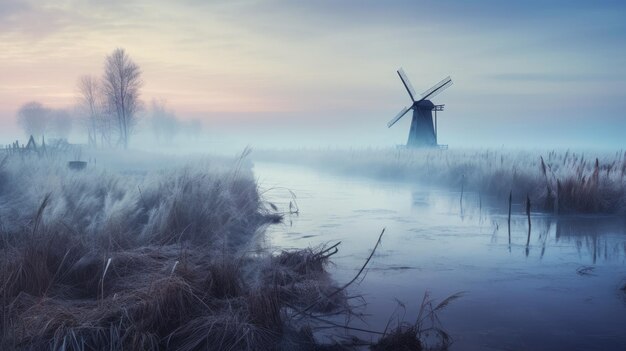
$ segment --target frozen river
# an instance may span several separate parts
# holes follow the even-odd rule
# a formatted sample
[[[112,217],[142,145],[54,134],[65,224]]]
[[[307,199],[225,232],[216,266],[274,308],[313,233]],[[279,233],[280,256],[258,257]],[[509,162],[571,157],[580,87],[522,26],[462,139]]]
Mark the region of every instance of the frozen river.
[[[586,217],[576,216],[556,218],[540,214],[532,214],[532,228],[529,239],[527,219],[520,208],[514,206],[510,237],[507,227],[507,199],[483,199],[478,194],[457,192],[410,184],[336,175],[294,166],[258,162],[253,169],[266,198],[284,210],[292,199],[289,189],[295,193],[300,214],[287,217],[285,223],[269,228],[270,243],[277,248],[299,248],[341,241],[340,250],[333,258],[332,276],[340,283],[348,282],[356,273],[371,251],[382,229],[386,228],[382,243],[371,262],[364,281],[350,288],[350,293],[363,295],[368,303],[363,312],[369,315],[364,322],[354,321],[352,325],[382,331],[400,301],[406,306],[406,321],[414,321],[425,291],[440,300],[462,290],[466,294],[440,313],[442,323],[454,340],[451,350],[626,350],[626,294],[620,289],[626,279],[626,219],[611,217]]]

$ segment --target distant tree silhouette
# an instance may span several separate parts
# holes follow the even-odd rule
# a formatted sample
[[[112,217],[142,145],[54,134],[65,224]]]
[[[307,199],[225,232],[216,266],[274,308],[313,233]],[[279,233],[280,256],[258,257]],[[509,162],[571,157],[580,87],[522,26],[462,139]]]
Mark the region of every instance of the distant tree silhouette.
[[[88,136],[88,144],[95,147],[98,143],[98,138],[100,135],[101,143],[110,142],[110,127],[103,123],[105,118],[102,93],[98,78],[93,76],[86,75],[79,78],[78,85],[79,98],[78,99],[78,110],[84,122]]]
[[[141,108],[141,102],[139,99],[140,89],[143,84],[141,77],[141,71],[138,65],[134,63],[126,53],[124,49],[118,48],[113,51],[105,60],[105,70],[102,82],[102,87],[108,113],[116,119],[116,124],[119,134],[119,142],[124,148],[128,148],[129,139],[133,128],[137,123],[137,113]]]
[[[38,102],[32,101],[21,106],[17,113],[17,120],[19,125],[27,135],[31,135],[40,140],[44,135],[49,124],[50,110]]]

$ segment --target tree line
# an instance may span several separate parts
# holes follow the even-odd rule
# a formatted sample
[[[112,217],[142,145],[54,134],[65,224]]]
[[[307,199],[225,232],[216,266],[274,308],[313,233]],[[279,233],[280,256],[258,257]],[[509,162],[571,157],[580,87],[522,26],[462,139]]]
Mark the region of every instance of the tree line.
[[[82,128],[86,133],[88,145],[95,147],[116,147],[128,148],[130,140],[139,122],[139,113],[144,110],[144,104],[140,98],[143,82],[141,69],[130,57],[124,49],[118,48],[105,58],[104,71],[100,77],[93,75],[85,75],[80,77],[77,84],[77,102],[73,109],[51,109],[38,102],[29,102],[21,106],[17,113],[18,123],[25,133],[41,140],[45,134],[60,138],[67,138],[74,122],[80,122]],[[185,123],[178,120],[173,112],[167,109],[165,100],[153,100],[149,112],[151,116],[150,127],[157,141],[168,141],[181,130],[196,131],[200,130],[200,121],[193,121]],[[72,114],[78,118],[71,118]]]
[[[22,105],[18,111],[18,125],[24,130],[27,135],[32,135],[38,138],[43,137],[45,131],[54,137],[64,139],[68,137],[72,127],[73,121],[70,111],[66,109],[57,109],[49,108],[38,102],[33,101]]]

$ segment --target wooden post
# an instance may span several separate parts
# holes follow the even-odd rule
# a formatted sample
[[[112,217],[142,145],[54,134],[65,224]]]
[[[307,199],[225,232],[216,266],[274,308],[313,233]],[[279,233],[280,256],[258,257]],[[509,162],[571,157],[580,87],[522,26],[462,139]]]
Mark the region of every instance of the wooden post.
[[[531,232],[531,224],[530,211],[531,207],[529,195],[527,194],[526,208],[526,212],[528,220],[528,233],[526,247],[528,251]]]
[[[462,203],[464,191],[464,182],[465,178],[463,173],[462,178],[461,190],[460,201],[460,205],[462,209]]]
[[[510,249],[511,241],[511,218],[512,200],[512,190],[511,190],[509,195],[508,212],[508,231],[509,247]]]

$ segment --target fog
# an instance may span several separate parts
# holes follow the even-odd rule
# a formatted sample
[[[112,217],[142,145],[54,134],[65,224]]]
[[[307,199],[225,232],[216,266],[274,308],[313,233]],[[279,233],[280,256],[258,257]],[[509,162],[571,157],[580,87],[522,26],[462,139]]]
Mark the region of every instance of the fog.
[[[181,121],[199,120],[208,139],[226,149],[236,149],[245,144],[265,148],[396,146],[407,141],[408,121],[404,120],[389,130],[384,124],[410,102],[394,70],[404,67],[418,93],[450,74],[455,84],[433,102],[447,105],[440,117],[440,142],[455,147],[520,147],[539,142],[547,148],[562,147],[624,148],[620,130],[625,129],[626,83],[624,36],[624,5],[613,0],[596,5],[581,1],[506,3],[488,0],[462,4],[403,1],[383,6],[375,2],[342,4],[271,1],[267,4],[246,0],[228,4],[220,1],[201,4],[190,0],[176,5],[165,1],[135,1],[131,4],[116,3],[100,6],[90,2],[70,5],[66,2],[10,0],[1,6],[3,54],[0,58],[0,140],[3,144],[27,136],[20,132],[15,119],[20,106],[34,100],[54,109],[66,109],[76,104],[76,83],[82,75],[102,76],[104,57],[117,47],[125,48],[142,71],[141,99],[148,110],[152,99],[165,100]],[[74,134],[71,141],[82,143],[80,133]],[[174,17],[164,20],[161,14],[170,13]]]
[[[173,110],[176,119],[172,130],[163,130],[163,137],[157,137],[151,117],[147,114],[143,115],[136,130],[133,134],[130,147],[139,150],[144,150],[156,147],[168,152],[202,152],[233,153],[247,146],[257,149],[318,149],[337,148],[341,149],[392,148],[404,145],[408,137],[410,118],[399,122],[392,128],[387,128],[385,124],[396,111],[380,116],[380,123],[360,122],[353,118],[346,121],[328,122],[335,125],[331,128],[316,123],[298,122],[248,122],[234,123],[227,120],[215,122],[203,120],[199,117],[190,117],[178,114]],[[522,123],[511,122],[505,126],[491,125],[478,127],[474,126],[459,130],[454,121],[450,121],[452,112],[443,112],[447,114],[438,116],[439,142],[453,149],[474,148],[502,148],[521,149],[526,148],[537,149],[618,150],[626,147],[622,133],[626,126],[622,126],[622,122],[585,128],[577,121],[560,126],[560,122],[544,122],[540,131]],[[71,129],[64,129],[64,136],[73,143],[87,144],[87,135],[80,120],[72,120]],[[24,141],[29,136],[15,126],[3,128],[0,134],[0,144],[5,145],[16,140]]]
[[[408,1],[171,1],[161,0],[97,1],[5,0],[0,6],[0,349],[33,350],[294,350],[478,350],[491,349],[574,350],[626,350],[625,276],[626,248],[626,45],[626,7],[622,1]]]

